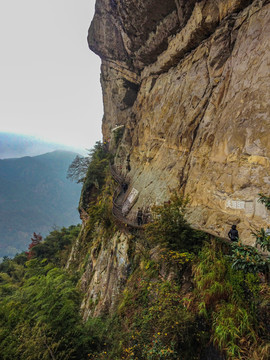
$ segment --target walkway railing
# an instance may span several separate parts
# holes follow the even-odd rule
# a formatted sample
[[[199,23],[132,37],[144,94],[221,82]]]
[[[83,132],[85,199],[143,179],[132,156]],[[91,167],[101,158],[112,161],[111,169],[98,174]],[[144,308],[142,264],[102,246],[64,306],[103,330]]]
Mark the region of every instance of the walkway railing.
[[[109,167],[110,165],[110,171],[112,176],[117,183],[122,184],[124,180],[124,178],[119,175],[116,170],[114,165],[110,164]]]
[[[113,178],[118,184],[118,186],[114,192],[113,197],[113,206],[112,213],[114,217],[124,225],[139,229],[143,227],[143,225],[139,225],[136,223],[129,220],[123,215],[122,211],[123,201],[119,200],[120,196],[124,194],[122,186],[126,181],[126,178],[120,175],[117,171],[115,166],[110,164],[110,171]],[[208,231],[202,230],[198,228],[190,226],[195,230],[199,230],[209,235],[209,239],[213,238],[218,239],[222,242],[227,245],[231,244],[233,242],[227,238],[222,237]]]

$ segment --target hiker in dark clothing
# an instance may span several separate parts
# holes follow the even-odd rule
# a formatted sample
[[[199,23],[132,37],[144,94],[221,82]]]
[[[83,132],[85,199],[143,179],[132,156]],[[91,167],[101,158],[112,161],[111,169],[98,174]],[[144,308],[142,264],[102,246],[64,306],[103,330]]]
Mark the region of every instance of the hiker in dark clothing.
[[[127,183],[123,183],[122,186],[123,191],[125,194],[128,188],[128,184]]]
[[[137,223],[139,226],[143,224],[143,214],[142,209],[138,208],[137,217]]]
[[[127,162],[126,169],[128,173],[131,169],[130,162],[130,155],[128,155],[126,160]]]
[[[239,237],[237,229],[236,230],[236,225],[232,225],[232,226],[229,232],[228,231],[228,235],[232,242],[233,241],[238,241],[239,239]]]

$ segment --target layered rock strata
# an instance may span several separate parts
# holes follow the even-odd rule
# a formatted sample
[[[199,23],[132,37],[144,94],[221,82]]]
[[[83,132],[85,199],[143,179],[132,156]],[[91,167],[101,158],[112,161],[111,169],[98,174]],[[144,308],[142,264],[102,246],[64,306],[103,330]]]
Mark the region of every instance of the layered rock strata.
[[[117,150],[117,160],[125,173],[125,161],[129,155],[131,170],[129,174],[132,187],[140,192],[136,206],[146,206],[167,200],[172,189],[182,189],[190,198],[188,219],[193,226],[225,237],[231,224],[238,223],[241,238],[248,243],[254,243],[250,233],[251,229],[268,225],[270,218],[264,207],[257,202],[259,192],[270,194],[270,143],[268,139],[270,127],[270,7],[269,0],[251,1],[243,0],[163,1],[143,0],[96,0],[96,12],[89,31],[89,47],[102,58],[101,76],[104,104],[103,135],[106,140],[111,139],[113,127],[120,124],[125,125],[124,136]],[[134,217],[136,207],[128,216]]]

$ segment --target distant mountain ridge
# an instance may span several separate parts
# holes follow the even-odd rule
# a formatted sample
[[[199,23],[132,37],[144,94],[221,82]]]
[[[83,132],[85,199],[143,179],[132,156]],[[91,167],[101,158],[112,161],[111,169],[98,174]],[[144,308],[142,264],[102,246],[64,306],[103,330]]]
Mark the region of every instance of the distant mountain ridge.
[[[54,226],[59,227],[76,224],[80,221],[77,209],[81,189],[80,185],[73,183],[66,179],[66,175],[68,167],[77,154],[69,151],[55,151],[32,157],[28,156],[20,158],[4,159],[0,161],[0,257],[5,255],[12,256],[17,252],[26,249],[30,241],[30,237],[34,231],[44,236],[48,234]]]
[[[44,141],[32,136],[23,135],[11,133],[0,132],[0,159],[13,158],[18,158],[26,156],[35,156],[49,152],[57,150],[72,151],[72,152],[85,153],[84,149],[78,149],[71,146],[49,142]]]

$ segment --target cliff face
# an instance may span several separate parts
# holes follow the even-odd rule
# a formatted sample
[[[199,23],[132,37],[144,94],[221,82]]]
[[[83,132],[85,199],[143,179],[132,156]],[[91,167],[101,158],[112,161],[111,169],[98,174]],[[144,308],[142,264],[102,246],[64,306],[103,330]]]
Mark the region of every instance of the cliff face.
[[[129,266],[128,250],[129,248],[128,243],[129,238],[122,233],[116,232],[107,244],[106,242],[98,243],[92,247],[86,268],[81,279],[81,289],[85,294],[82,306],[82,312],[85,320],[90,316],[96,316],[101,313],[105,313],[115,308],[119,293],[123,291],[128,276]],[[98,244],[102,244],[100,250]]]
[[[139,192],[136,208],[127,215],[132,218],[138,206],[146,206],[168,199],[171,189],[181,189],[190,197],[189,220],[193,226],[222,236],[226,235],[232,223],[238,223],[242,240],[251,243],[250,228],[266,227],[270,219],[263,206],[257,202],[258,192],[270,193],[270,144],[268,137],[270,126],[270,84],[270,1],[226,0],[185,1],[181,0],[156,1],[152,0],[97,0],[95,16],[90,27],[88,39],[90,48],[102,58],[101,74],[104,102],[103,134],[105,141],[112,138],[111,130],[118,124],[125,125],[124,135],[117,151],[117,163],[122,165],[125,173],[126,157],[130,156],[131,169],[128,173],[132,186]]]

